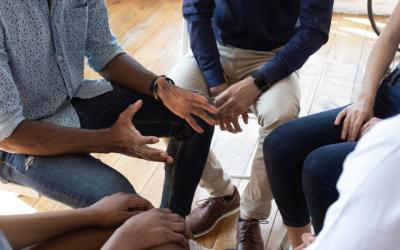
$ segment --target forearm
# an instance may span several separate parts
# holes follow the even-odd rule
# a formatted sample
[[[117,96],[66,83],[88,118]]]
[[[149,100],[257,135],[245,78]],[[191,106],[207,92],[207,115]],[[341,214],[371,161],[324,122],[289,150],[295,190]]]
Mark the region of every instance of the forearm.
[[[82,153],[90,153],[95,152],[104,153],[112,151],[109,146],[112,138],[108,134],[109,129],[97,130],[87,130],[83,129],[62,127],[45,122],[24,120],[16,129],[11,136],[0,142],[0,150],[12,153],[25,154],[30,155],[49,156],[65,154]]]
[[[125,250],[139,250],[141,249],[137,246],[129,244],[130,240],[129,242],[124,239],[126,238],[122,235],[125,234],[123,227],[122,225],[121,227],[119,227],[107,241],[101,249],[102,250],[110,250],[114,249]]]
[[[13,249],[19,249],[33,245],[60,235],[66,232],[86,227],[95,225],[96,220],[93,214],[85,209],[78,209],[74,210],[62,211],[23,215],[5,216],[0,216],[0,230],[3,232],[10,243]]]
[[[388,37],[384,35],[378,39],[372,50],[366,67],[365,72],[362,89],[359,96],[359,100],[366,101],[373,105],[374,105],[376,94],[382,79],[391,63],[395,54],[396,49],[398,45],[391,41]]]
[[[156,77],[156,75],[146,69],[139,63],[134,59],[126,53],[122,53],[109,62],[99,73],[106,79],[120,85],[147,95],[152,95],[149,89],[151,83]]]
[[[386,27],[378,39],[373,48],[370,55],[365,72],[362,89],[359,98],[361,100],[369,101],[371,105],[374,105],[376,94],[383,76],[389,67],[392,61],[395,54],[400,41],[400,35],[398,31],[400,28],[400,4],[397,5]]]
[[[218,48],[212,25],[212,19],[215,7],[215,3],[214,0],[183,0],[183,15],[187,23],[191,48],[194,56],[209,88],[219,85],[225,82],[223,68],[220,61],[220,57]]]

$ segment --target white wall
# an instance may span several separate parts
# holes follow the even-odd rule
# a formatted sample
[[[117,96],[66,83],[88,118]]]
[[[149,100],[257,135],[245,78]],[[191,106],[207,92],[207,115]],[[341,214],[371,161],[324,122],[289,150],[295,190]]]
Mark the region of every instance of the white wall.
[[[367,12],[367,0],[335,0],[334,9],[335,12],[343,13],[362,14],[366,14]],[[380,15],[390,15],[394,8],[397,2],[397,0],[372,0],[373,2],[373,10],[375,14]]]

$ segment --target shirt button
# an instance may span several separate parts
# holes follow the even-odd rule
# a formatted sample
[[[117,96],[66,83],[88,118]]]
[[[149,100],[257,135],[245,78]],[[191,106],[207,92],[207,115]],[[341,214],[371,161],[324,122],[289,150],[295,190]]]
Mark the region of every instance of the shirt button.
[[[63,59],[63,57],[61,56],[57,56],[57,60],[60,61],[64,60]]]

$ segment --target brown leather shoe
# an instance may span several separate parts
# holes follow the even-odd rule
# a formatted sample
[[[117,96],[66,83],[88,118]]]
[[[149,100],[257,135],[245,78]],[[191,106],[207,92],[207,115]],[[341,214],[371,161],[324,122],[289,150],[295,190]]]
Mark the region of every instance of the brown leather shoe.
[[[264,245],[261,233],[260,225],[258,220],[242,220],[240,218],[237,224],[237,234],[236,238],[237,242],[237,247],[236,245],[237,250],[264,250]]]
[[[224,197],[209,198],[202,201],[197,208],[194,209],[190,215],[186,217],[186,223],[188,227],[191,231],[194,238],[200,237],[206,234],[212,230],[216,226],[218,222],[225,218],[230,216],[238,212],[240,208],[240,196],[235,186],[235,189],[233,195],[228,202]]]

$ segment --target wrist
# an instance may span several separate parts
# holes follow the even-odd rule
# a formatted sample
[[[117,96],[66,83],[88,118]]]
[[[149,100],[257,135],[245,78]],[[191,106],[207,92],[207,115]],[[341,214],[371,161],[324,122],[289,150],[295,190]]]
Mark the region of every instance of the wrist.
[[[80,220],[84,222],[85,226],[98,226],[102,216],[94,209],[91,208],[91,207],[88,207],[84,208],[80,208],[72,210],[73,211],[75,212],[80,219]]]
[[[172,79],[171,79],[167,77],[161,77],[157,82],[157,89],[154,95],[155,95],[155,98],[161,101],[164,101],[165,96],[166,97],[165,93],[170,92],[175,86],[175,84]]]
[[[251,94],[256,97],[260,96],[262,94],[262,90],[259,89],[256,85],[254,81],[254,78],[252,77],[248,77],[246,83],[248,91],[250,91],[249,95],[250,94]]]
[[[357,101],[363,105],[370,107],[368,108],[373,108],[375,102],[375,98],[374,96],[361,94],[357,99]]]
[[[267,82],[267,81],[263,75],[259,72],[255,72],[254,74],[253,72],[249,78],[251,78],[253,84],[261,93],[266,91],[273,85],[269,82]]]
[[[162,75],[158,77],[151,83],[150,90],[151,91],[153,96],[156,100],[161,100],[162,102],[163,92],[170,89],[170,87],[175,85],[175,82],[171,79],[165,76],[166,75]]]
[[[223,83],[210,87],[209,88],[210,95],[213,97],[216,97],[217,96],[229,87],[227,83],[223,82]]]
[[[97,133],[96,134],[93,140],[93,150],[91,150],[91,152],[98,153],[107,153],[116,152],[117,144],[116,139],[113,133],[112,128],[105,128],[107,129],[103,129],[95,130],[94,133]]]

